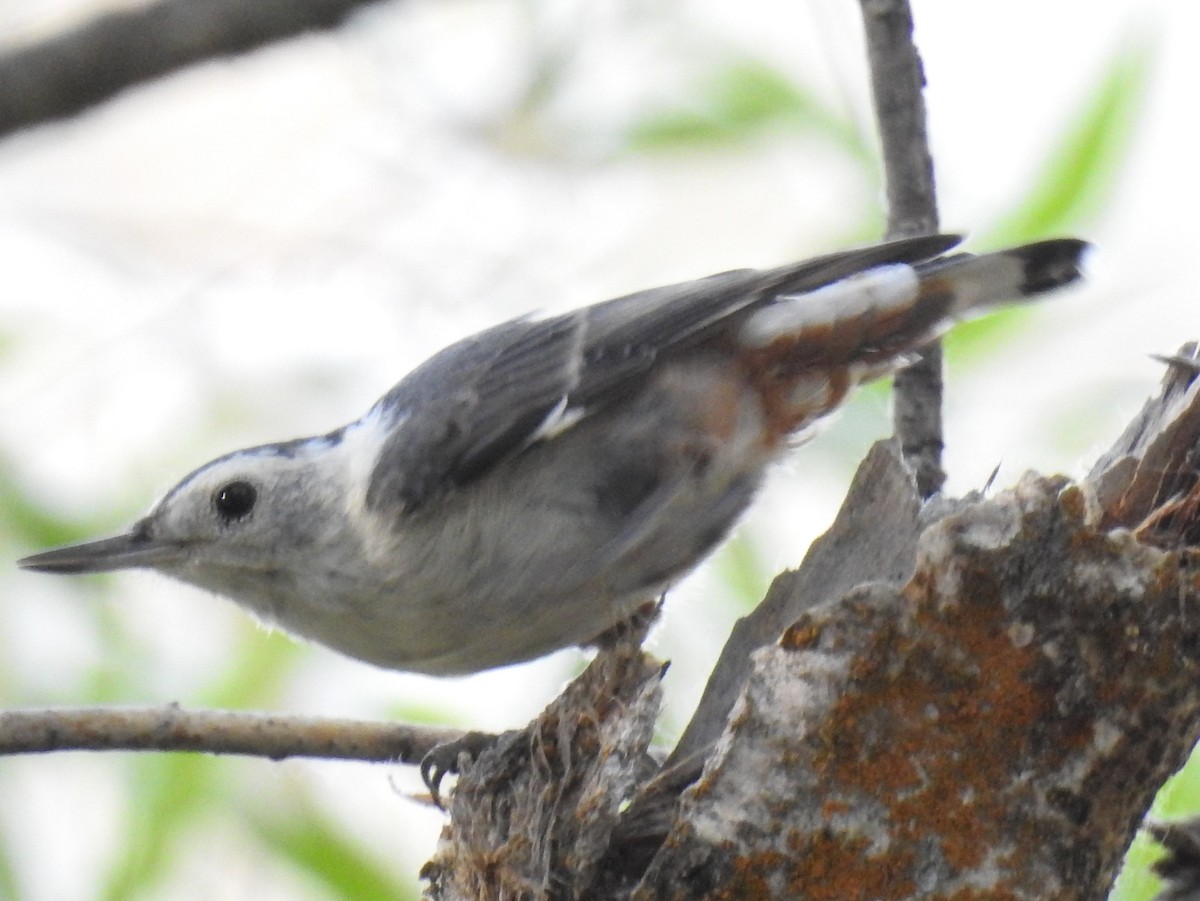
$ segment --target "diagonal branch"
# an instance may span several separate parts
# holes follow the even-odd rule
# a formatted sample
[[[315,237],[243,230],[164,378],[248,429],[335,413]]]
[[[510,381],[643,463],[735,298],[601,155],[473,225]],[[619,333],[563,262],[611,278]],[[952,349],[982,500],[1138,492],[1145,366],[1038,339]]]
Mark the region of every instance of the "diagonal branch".
[[[307,32],[338,27],[357,9],[379,1],[373,0],[161,0],[143,7],[104,14],[65,34],[0,55],[0,135],[75,114],[109,99],[127,88],[201,61],[252,51],[260,46]]]

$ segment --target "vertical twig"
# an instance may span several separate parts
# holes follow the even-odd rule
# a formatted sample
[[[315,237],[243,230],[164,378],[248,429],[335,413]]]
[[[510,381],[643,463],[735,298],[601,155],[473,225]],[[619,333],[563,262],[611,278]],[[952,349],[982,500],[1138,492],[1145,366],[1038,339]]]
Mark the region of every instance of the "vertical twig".
[[[921,60],[912,39],[913,21],[908,0],[861,0],[876,117],[880,132],[888,208],[887,238],[935,233],[939,229],[932,161],[928,145],[923,97],[924,75]],[[942,355],[940,343],[928,347],[914,364],[896,375],[894,383],[894,430],[905,459],[913,469],[919,494],[926,498],[938,492],[946,479],[940,462],[943,448],[942,405]]]

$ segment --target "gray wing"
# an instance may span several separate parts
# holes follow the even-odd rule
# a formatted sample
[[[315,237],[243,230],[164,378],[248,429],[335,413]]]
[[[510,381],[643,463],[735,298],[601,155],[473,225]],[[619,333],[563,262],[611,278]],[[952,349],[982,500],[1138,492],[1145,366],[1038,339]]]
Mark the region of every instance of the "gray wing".
[[[372,472],[367,495],[368,507],[400,504],[410,513],[437,496],[470,482],[503,460],[636,390],[664,354],[704,338],[741,311],[781,294],[808,291],[861,270],[889,262],[917,262],[935,257],[959,243],[959,237],[942,235],[902,240],[825,256],[773,270],[737,270],[694,281],[643,291],[544,320],[520,319],[501,324],[448,347],[422,364],[381,399],[374,409],[396,424]]]

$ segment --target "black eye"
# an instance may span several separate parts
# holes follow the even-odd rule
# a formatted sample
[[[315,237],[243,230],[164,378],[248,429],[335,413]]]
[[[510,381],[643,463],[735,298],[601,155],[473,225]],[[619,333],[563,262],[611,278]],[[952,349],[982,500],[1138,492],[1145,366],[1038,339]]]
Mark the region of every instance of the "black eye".
[[[218,515],[224,522],[229,523],[242,519],[250,513],[257,499],[257,491],[253,485],[246,481],[239,480],[228,483],[217,490],[213,498],[214,507]]]

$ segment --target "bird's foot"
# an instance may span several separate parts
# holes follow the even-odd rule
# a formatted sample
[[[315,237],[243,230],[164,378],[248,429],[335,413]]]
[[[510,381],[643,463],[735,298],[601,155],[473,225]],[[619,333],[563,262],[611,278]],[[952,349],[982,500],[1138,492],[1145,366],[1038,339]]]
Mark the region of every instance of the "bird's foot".
[[[445,809],[440,793],[440,783],[447,774],[460,774],[463,754],[472,761],[489,748],[499,739],[497,735],[470,730],[459,738],[435,746],[423,757],[419,766],[421,777],[430,792],[433,802],[440,808]]]

